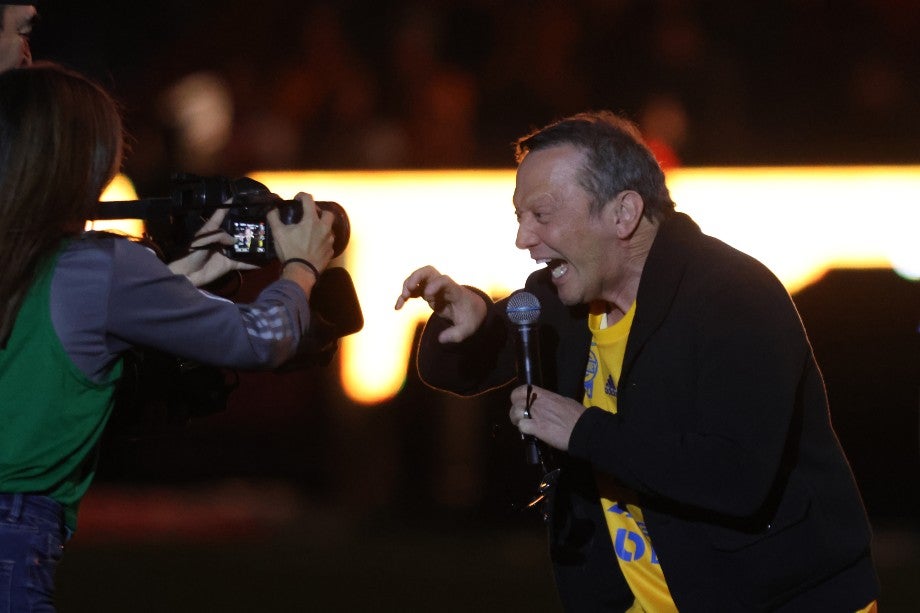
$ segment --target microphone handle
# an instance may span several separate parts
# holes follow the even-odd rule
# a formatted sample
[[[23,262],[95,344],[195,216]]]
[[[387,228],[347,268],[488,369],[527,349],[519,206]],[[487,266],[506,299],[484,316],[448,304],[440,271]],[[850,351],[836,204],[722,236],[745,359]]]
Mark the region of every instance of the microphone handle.
[[[528,386],[528,403],[530,402],[531,386],[543,384],[540,370],[539,345],[535,337],[536,328],[526,325],[520,325],[518,329],[519,333],[519,357],[518,372],[520,381]],[[525,458],[528,464],[535,466],[543,464],[537,438],[532,435],[521,434],[522,439],[525,443]],[[532,332],[534,337],[531,343]]]
[[[538,445],[538,440],[532,435],[521,435],[525,443],[525,458],[528,464],[532,466],[538,466],[542,464],[541,454]]]

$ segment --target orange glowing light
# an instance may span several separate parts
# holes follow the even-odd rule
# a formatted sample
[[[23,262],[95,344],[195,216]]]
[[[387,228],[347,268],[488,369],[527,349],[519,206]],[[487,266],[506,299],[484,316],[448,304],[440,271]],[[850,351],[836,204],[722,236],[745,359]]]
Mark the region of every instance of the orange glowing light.
[[[514,170],[374,172],[261,172],[250,175],[287,199],[304,190],[319,200],[335,200],[347,209],[352,225],[351,243],[339,261],[352,273],[365,317],[364,330],[343,340],[341,380],[348,396],[360,404],[375,404],[396,395],[404,383],[414,330],[426,320],[430,312],[424,301],[410,301],[402,311],[392,309],[404,278],[417,267],[430,263],[459,282],[477,286],[499,298],[522,286],[527,275],[537,267],[525,253],[514,248],[516,224],[511,201],[514,187]],[[678,208],[694,217],[704,230],[761,260],[794,292],[833,267],[893,267],[909,278],[920,278],[920,243],[916,235],[920,222],[920,166],[906,167],[832,167],[675,169],[668,172],[668,183]]]
[[[705,168],[673,170],[668,173],[668,184],[678,208],[690,213],[706,233],[720,238],[763,262],[794,292],[818,279],[830,268],[890,267],[906,278],[920,279],[920,166],[898,167],[860,167],[841,167]]]
[[[86,223],[86,229],[91,230],[117,232],[132,237],[141,237],[144,232],[144,222],[136,219],[120,219],[118,220],[91,220]],[[102,201],[125,201],[137,199],[137,194],[131,181],[125,175],[117,175],[113,181],[108,185],[101,198]]]

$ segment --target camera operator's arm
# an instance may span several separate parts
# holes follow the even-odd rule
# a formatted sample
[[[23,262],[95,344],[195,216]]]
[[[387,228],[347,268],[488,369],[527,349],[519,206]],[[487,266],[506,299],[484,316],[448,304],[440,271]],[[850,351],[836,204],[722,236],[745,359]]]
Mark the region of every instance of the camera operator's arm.
[[[300,193],[295,197],[303,204],[303,217],[298,223],[286,225],[282,222],[276,209],[272,209],[266,216],[274,237],[275,249],[278,258],[282,263],[282,278],[291,280],[301,287],[308,299],[318,275],[327,267],[333,256],[334,235],[332,231],[334,216],[331,212],[323,211],[320,215],[311,194]],[[308,265],[297,260],[305,260]]]
[[[52,321],[64,347],[74,364],[94,381],[103,381],[115,359],[132,346],[146,347],[213,366],[253,369],[276,368],[294,355],[311,321],[310,308],[303,290],[294,282],[280,279],[264,288],[256,299],[246,304],[232,302],[196,288],[184,275],[173,274],[152,250],[131,241],[105,234],[88,233],[71,242],[58,261],[51,289]]]
[[[170,263],[169,267],[172,273],[186,275],[194,285],[200,287],[213,281],[233,270],[251,270],[259,266],[231,259],[221,252],[221,246],[232,245],[234,240],[232,236],[221,230],[221,224],[229,209],[217,209],[196,234],[194,240],[190,246],[190,253],[186,256]]]

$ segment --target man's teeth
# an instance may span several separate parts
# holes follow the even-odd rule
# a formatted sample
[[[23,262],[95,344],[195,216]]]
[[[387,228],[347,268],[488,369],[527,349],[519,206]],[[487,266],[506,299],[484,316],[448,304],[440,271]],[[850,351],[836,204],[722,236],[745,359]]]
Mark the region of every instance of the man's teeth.
[[[538,263],[547,265],[547,267],[551,269],[551,275],[553,279],[559,278],[567,272],[567,262],[559,259],[537,259]]]

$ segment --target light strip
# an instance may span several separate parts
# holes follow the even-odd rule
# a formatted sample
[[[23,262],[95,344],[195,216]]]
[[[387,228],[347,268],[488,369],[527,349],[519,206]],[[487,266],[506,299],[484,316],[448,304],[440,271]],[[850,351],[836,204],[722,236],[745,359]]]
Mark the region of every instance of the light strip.
[[[472,284],[499,298],[522,286],[535,264],[513,245],[517,226],[511,202],[514,186],[514,170],[403,171],[259,172],[249,175],[286,199],[308,190],[317,200],[335,200],[346,208],[352,224],[351,243],[337,264],[345,266],[353,276],[365,318],[364,330],[343,340],[341,348],[341,381],[349,397],[357,403],[370,405],[392,398],[404,385],[414,331],[431,313],[423,301],[414,300],[398,313],[392,308],[405,277],[416,268],[429,263],[461,283]],[[920,279],[920,166],[867,167],[803,167],[675,169],[668,172],[668,183],[678,209],[691,215],[706,232],[756,257],[773,270],[792,293],[818,278],[831,267],[891,267],[907,278]]]

